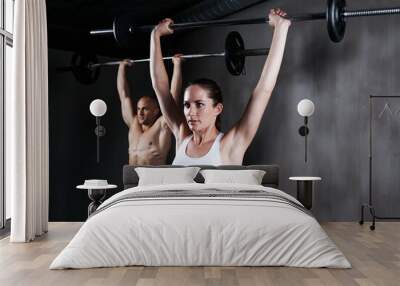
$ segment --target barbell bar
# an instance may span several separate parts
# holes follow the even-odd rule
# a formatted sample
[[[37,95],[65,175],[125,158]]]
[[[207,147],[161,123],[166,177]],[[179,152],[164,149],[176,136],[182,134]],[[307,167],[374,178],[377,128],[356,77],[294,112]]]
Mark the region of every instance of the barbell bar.
[[[217,57],[224,57],[226,67],[232,75],[239,75],[243,73],[245,62],[245,57],[250,56],[257,56],[266,55],[269,53],[269,49],[265,48],[253,49],[245,49],[243,38],[241,37],[240,33],[233,31],[228,34],[225,41],[225,51],[220,53],[198,54],[192,54],[182,55],[181,57],[185,59],[193,59]],[[99,75],[101,67],[120,65],[121,61],[114,61],[99,63],[97,63],[97,58],[93,56],[75,54],[72,59],[71,66],[57,68],[57,71],[62,72],[67,72],[72,71],[76,79],[80,82],[86,84],[94,83],[97,79]],[[139,63],[150,62],[149,58],[144,59],[129,60],[133,63]],[[165,60],[172,60],[173,56],[169,56],[162,58]]]
[[[224,53],[201,54],[192,54],[182,55],[181,58],[188,59],[204,58],[215,57],[224,57],[226,53],[222,52]],[[89,64],[88,67],[92,69],[93,68],[101,67],[106,66],[113,66],[118,65],[123,61],[110,61],[112,62],[97,63],[93,64]],[[128,60],[129,62],[134,63],[139,63],[148,62],[151,60],[148,58],[144,59],[140,59],[132,60],[133,59]],[[163,60],[171,60],[174,58],[171,56],[166,56],[168,57],[163,57]]]
[[[234,53],[236,54],[229,54],[232,56],[256,56],[267,55],[269,51],[269,49],[246,49],[246,50],[239,52]],[[181,58],[186,59],[197,59],[201,58],[222,57],[226,57],[226,52],[221,52],[221,53],[199,54],[188,54],[180,56]],[[109,61],[111,62],[95,63],[89,63],[88,66],[89,69],[94,69],[100,67],[110,66],[114,66],[118,65],[123,61]],[[139,63],[150,62],[150,58],[146,58],[144,59],[139,59],[133,60],[131,59],[127,60],[131,63]],[[163,57],[163,60],[171,60],[175,57],[171,56],[166,56],[168,57]],[[67,68],[64,69],[68,69],[68,66]]]
[[[325,12],[317,13],[299,14],[286,17],[293,22],[299,22],[319,20],[326,20],[328,33],[330,38],[333,42],[340,42],[344,37],[346,25],[345,19],[352,17],[377,16],[384,15],[400,14],[400,7],[367,9],[348,11],[345,10],[346,6],[345,0],[327,0],[327,4]],[[194,22],[176,23],[170,25],[171,29],[179,31],[189,29],[207,27],[212,27],[238,25],[265,24],[269,22],[267,17],[262,17],[260,18],[225,20],[215,20]],[[124,37],[140,32],[150,32],[154,29],[155,25],[145,25],[141,26],[125,25],[125,23],[120,24],[119,18],[115,18],[112,29],[94,30],[89,32],[92,35],[102,35],[113,34],[115,39],[119,43],[124,42]]]
[[[269,23],[268,18],[264,17],[260,18],[255,18],[232,20],[214,20],[208,21],[192,22],[178,23],[170,24],[170,28],[175,31],[179,31],[189,29],[200,28],[212,26],[214,27],[225,26],[241,25],[262,24]],[[290,17],[286,17],[293,22],[309,21],[313,20],[324,19],[326,15],[323,13],[317,13],[313,14],[309,14],[297,15]],[[129,27],[129,31],[131,34],[139,32],[150,32],[154,29],[155,25],[146,25],[137,27],[131,26]]]

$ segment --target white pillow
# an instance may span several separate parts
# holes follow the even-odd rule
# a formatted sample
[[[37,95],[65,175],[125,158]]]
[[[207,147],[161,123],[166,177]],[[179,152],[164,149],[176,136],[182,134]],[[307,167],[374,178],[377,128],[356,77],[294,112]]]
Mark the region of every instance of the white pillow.
[[[138,167],[134,169],[138,173],[139,179],[138,186],[154,185],[175,184],[191,183],[195,183],[194,179],[201,168],[197,167],[193,167],[171,168],[154,168]]]
[[[205,183],[229,183],[244,184],[257,185],[261,185],[264,176],[266,172],[261,170],[220,170],[208,169],[200,171],[205,180]]]

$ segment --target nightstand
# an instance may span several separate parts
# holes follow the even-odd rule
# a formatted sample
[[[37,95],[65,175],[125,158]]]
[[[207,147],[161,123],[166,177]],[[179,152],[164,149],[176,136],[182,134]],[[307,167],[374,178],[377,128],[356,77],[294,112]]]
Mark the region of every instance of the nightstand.
[[[298,182],[297,183],[297,198],[306,208],[310,210],[312,208],[313,198],[313,190],[314,182],[322,180],[321,179],[321,177],[289,177],[289,180]]]
[[[92,202],[89,204],[88,209],[88,217],[94,212],[103,201],[106,195],[106,190],[117,188],[117,185],[112,185],[108,184],[100,186],[92,185],[85,183],[90,180],[86,180],[84,185],[79,185],[75,187],[78,189],[86,189],[88,192],[88,196]]]

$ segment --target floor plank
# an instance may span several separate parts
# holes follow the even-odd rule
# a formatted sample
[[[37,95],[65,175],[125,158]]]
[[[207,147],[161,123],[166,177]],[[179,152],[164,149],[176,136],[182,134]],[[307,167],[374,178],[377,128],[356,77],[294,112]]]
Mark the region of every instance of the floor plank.
[[[331,222],[322,224],[323,228],[343,252],[352,264],[353,269],[315,269],[280,267],[145,267],[141,266],[76,270],[62,270],[52,271],[48,269],[51,262],[66,245],[80,228],[81,223],[49,223],[49,232],[31,243],[10,243],[8,238],[0,239],[0,285],[4,286],[31,285],[52,285],[63,286],[82,285],[86,286],[95,285],[176,286],[184,285],[203,286],[225,285],[234,286],[296,285],[313,286],[326,285],[383,286],[399,285],[400,261],[400,222],[379,222],[375,231],[370,231],[368,225],[361,226],[354,222]]]

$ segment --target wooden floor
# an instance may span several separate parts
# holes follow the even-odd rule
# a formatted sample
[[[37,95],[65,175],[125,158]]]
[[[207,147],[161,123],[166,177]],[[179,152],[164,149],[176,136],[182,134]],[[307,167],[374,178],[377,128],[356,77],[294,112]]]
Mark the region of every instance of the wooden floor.
[[[5,286],[30,285],[52,285],[59,286],[66,285],[70,286],[81,285],[165,285],[169,286],[190,285],[247,285],[251,286],[272,285],[377,285],[400,285],[400,222],[379,222],[375,231],[370,231],[367,225],[361,226],[357,222],[323,223],[324,228],[352,264],[353,268],[348,270],[332,269],[314,269],[279,267],[131,267],[76,270],[48,270],[49,264],[73,236],[80,227],[82,223],[50,223],[48,234],[31,243],[23,244],[10,244],[8,237],[0,241],[0,285]]]

